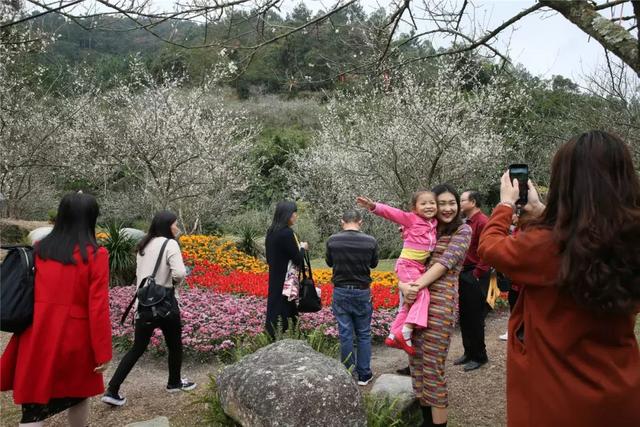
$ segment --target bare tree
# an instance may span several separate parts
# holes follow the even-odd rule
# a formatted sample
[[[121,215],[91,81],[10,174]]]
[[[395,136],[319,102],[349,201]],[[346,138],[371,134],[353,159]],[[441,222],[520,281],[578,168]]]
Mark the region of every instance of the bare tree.
[[[640,1],[626,0],[539,0],[494,28],[478,28],[474,18],[477,7],[472,0],[390,0],[389,5],[390,12],[380,29],[386,38],[377,57],[355,68],[383,70],[381,66],[402,44],[415,40],[433,37],[449,37],[453,43],[451,48],[410,60],[415,61],[448,54],[479,49],[508,61],[507,56],[494,47],[497,36],[525,16],[546,11],[558,13],[598,42],[640,75],[640,64],[638,35],[640,31],[638,24],[640,16]],[[87,29],[94,29],[84,18],[95,18],[103,16],[122,16],[130,21],[133,29],[143,29],[169,43],[187,48],[198,48],[216,46],[243,50],[245,62],[250,62],[257,51],[272,43],[329,20],[336,14],[357,3],[357,0],[337,0],[332,6],[320,11],[313,17],[294,27],[286,27],[273,20],[269,12],[280,8],[287,0],[188,0],[177,2],[173,11],[158,11],[153,9],[147,0],[25,0],[40,12],[27,14],[12,13],[0,22],[0,33],[11,27],[50,13],[56,13],[76,22]],[[233,38],[208,40],[206,28],[209,24],[220,22],[239,9],[251,12],[246,20],[256,24],[252,30],[257,41],[248,45],[238,45]],[[203,43],[186,45],[169,37],[161,37],[154,28],[167,21],[192,21],[201,23],[205,28]],[[414,35],[398,44],[397,39],[402,23],[413,27]],[[20,0],[3,0],[14,5]]]

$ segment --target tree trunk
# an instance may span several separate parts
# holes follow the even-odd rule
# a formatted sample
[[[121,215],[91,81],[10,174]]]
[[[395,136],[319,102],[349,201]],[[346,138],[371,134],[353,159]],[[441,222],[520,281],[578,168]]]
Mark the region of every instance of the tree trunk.
[[[540,3],[557,11],[577,26],[584,32],[596,39],[602,46],[613,53],[629,66],[640,76],[639,41],[631,35],[631,32],[601,15],[585,0],[576,1],[556,0],[540,0]],[[632,2],[636,10],[636,5]]]

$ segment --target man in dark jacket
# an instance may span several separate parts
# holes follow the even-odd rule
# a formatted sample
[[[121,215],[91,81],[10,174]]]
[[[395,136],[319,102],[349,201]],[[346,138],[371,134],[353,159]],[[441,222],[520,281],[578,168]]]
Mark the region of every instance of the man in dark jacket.
[[[331,236],[326,243],[326,264],[334,269],[332,281],[334,285],[332,311],[337,321],[340,341],[341,358],[348,369],[355,365],[359,385],[366,385],[372,380],[373,376],[370,366],[371,356],[371,322],[373,309],[370,290],[371,279],[370,270],[378,265],[378,247],[376,239],[360,231],[363,219],[357,210],[347,210],[343,215],[341,222],[342,226],[342,231]],[[355,331],[357,350],[353,345]]]
[[[487,216],[481,211],[481,196],[479,192],[471,190],[463,193],[460,200],[460,207],[468,225],[472,228],[472,238],[463,265],[463,269],[460,275],[459,286],[459,302],[460,326],[464,350],[464,354],[454,361],[454,365],[464,364],[464,371],[469,371],[477,369],[488,362],[485,343],[485,318],[490,308],[486,302],[490,276],[489,267],[479,256],[477,252],[479,239],[488,220]]]

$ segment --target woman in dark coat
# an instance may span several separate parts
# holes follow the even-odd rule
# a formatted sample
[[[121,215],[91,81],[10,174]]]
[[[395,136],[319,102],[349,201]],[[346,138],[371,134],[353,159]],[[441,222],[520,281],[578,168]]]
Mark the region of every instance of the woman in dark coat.
[[[284,282],[289,263],[290,261],[302,269],[304,252],[309,247],[305,241],[300,243],[291,228],[297,220],[297,208],[295,203],[290,201],[282,201],[277,204],[272,224],[267,231],[265,246],[267,262],[269,267],[269,286],[265,329],[271,337],[275,339],[275,330],[280,322],[282,332],[287,330],[289,322],[296,323],[298,313],[295,301],[290,301],[282,295]]]

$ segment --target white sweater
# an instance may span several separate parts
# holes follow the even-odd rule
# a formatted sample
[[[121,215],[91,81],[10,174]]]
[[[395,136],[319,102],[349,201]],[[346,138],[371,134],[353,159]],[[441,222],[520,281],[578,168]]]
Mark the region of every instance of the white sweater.
[[[176,240],[170,239],[167,244],[155,278],[158,285],[169,287],[181,284],[186,276],[186,271],[179,245]],[[137,285],[139,286],[141,281],[152,274],[161,248],[166,238],[162,237],[156,237],[151,240],[143,250],[144,255],[137,253],[137,266],[136,273]]]

